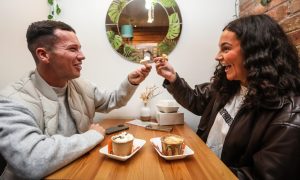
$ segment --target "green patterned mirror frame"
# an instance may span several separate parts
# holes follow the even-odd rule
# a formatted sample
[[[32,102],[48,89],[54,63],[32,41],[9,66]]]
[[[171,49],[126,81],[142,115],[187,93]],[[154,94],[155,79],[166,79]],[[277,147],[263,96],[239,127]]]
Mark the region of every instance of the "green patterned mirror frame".
[[[152,10],[146,8],[146,0],[113,0],[108,10],[106,18],[106,33],[110,44],[115,51],[127,60],[132,62],[139,63],[142,58],[143,60],[145,51],[151,52],[155,57],[163,54],[169,55],[173,51],[177,44],[182,30],[182,20],[179,8],[175,0],[150,0]],[[133,31],[132,38],[130,35],[130,28],[127,34],[122,36],[122,26],[128,26],[132,26]],[[143,20],[143,24],[139,23]],[[146,32],[141,32],[145,30]]]

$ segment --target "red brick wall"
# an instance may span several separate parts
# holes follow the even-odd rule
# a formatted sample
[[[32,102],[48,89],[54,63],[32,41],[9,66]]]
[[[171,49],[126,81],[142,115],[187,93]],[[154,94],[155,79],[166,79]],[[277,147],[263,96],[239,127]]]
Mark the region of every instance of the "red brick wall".
[[[264,13],[269,15],[279,22],[279,23],[287,33],[292,40],[296,47],[297,48],[299,57],[300,57],[300,0],[272,0],[269,4],[265,6],[261,5],[259,0],[239,0],[240,4],[240,16],[248,15],[251,14],[255,14]]]

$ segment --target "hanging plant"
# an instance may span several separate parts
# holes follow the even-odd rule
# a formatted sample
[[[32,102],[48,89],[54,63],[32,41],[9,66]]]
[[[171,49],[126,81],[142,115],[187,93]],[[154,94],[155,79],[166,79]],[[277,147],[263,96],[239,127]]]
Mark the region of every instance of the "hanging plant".
[[[50,11],[48,17],[49,20],[54,19],[56,19],[56,15],[57,16],[61,13],[61,9],[58,4],[56,0],[48,0],[48,4],[50,5]]]

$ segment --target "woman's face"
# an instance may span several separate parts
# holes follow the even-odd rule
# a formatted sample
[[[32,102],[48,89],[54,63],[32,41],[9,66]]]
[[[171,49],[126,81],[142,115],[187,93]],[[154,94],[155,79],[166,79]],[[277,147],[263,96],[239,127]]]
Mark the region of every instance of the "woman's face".
[[[217,55],[215,59],[221,63],[221,65],[225,67],[226,76],[228,80],[239,80],[243,86],[247,84],[246,80],[247,78],[247,70],[243,67],[244,58],[241,47],[240,46],[240,42],[237,38],[234,32],[228,31],[229,30],[224,30],[221,35],[219,42],[219,46],[220,50]]]

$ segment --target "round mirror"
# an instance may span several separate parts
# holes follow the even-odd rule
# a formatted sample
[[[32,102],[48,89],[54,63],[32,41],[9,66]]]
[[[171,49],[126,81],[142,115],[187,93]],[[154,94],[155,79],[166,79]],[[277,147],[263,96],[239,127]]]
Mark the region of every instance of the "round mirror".
[[[147,56],[159,56],[163,54],[169,55],[175,47],[180,37],[182,25],[181,15],[179,9],[175,0],[113,0],[108,10],[106,18],[106,31],[108,39],[112,47],[122,56],[129,61],[138,63]]]

